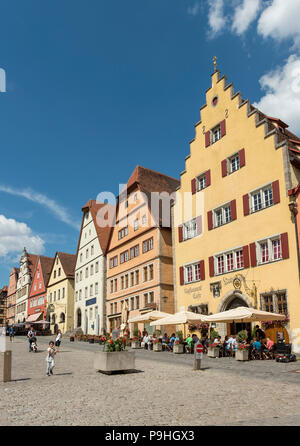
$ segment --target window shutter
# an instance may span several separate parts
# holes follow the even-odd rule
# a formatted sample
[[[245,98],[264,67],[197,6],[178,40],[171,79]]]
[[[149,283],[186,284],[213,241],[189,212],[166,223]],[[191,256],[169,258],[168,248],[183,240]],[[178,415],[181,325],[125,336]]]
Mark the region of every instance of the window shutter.
[[[211,172],[209,169],[208,172],[207,170],[205,174],[206,176],[206,187],[210,186],[211,184]]]
[[[279,186],[279,182],[278,180],[272,183],[273,197],[274,204],[276,204],[280,202],[280,195]]]
[[[243,256],[244,268],[249,268],[250,265],[249,260],[249,249],[248,245],[247,245],[243,247]]]
[[[245,165],[245,150],[244,148],[240,150],[239,153],[239,161],[240,167],[244,167]]]
[[[226,120],[224,120],[220,123],[221,133],[221,137],[222,137],[226,135]]]
[[[237,219],[236,202],[236,200],[232,200],[230,204],[231,212],[231,219],[232,221]]]
[[[196,192],[196,180],[194,177],[191,181],[191,186],[192,194],[195,194]]]
[[[183,227],[182,225],[178,227],[178,230],[179,242],[182,242],[183,240]]]
[[[222,177],[228,176],[227,175],[227,159],[226,159],[221,162]]]
[[[207,213],[208,221],[208,230],[212,230],[213,228],[213,218],[212,211],[210,211]]]
[[[197,235],[203,234],[202,233],[202,216],[198,216],[197,219]]]
[[[210,131],[209,131],[205,133],[205,145],[206,147],[210,146]]]
[[[250,245],[250,252],[251,266],[254,267],[257,265],[256,249],[256,245],[257,244],[253,243],[251,244]]]
[[[184,268],[182,267],[179,268],[180,281],[180,285],[184,285]]]
[[[249,198],[248,194],[247,194],[243,196],[243,202],[244,216],[250,215],[249,214]]]
[[[289,254],[288,237],[288,233],[285,233],[281,234],[281,241],[282,257],[283,259],[287,259],[289,258]]]
[[[201,280],[205,280],[205,267],[204,260],[201,260],[200,263],[200,278]]]
[[[209,271],[210,277],[214,277],[214,257],[212,256],[210,257],[209,258]]]

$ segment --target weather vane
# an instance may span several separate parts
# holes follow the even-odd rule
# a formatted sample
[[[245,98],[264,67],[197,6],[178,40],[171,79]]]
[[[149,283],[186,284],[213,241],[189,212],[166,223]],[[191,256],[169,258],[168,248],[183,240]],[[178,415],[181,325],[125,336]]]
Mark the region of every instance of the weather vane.
[[[217,70],[217,58],[215,55],[213,59],[214,68],[214,72],[218,71]]]

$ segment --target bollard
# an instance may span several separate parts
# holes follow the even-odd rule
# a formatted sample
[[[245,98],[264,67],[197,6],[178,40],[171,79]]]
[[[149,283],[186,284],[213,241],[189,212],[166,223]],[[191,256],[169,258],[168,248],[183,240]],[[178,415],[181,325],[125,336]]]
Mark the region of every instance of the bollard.
[[[201,360],[203,356],[203,345],[199,342],[197,342],[194,347],[194,363],[193,370],[201,370]]]
[[[2,382],[7,382],[11,381],[12,356],[12,352],[9,350],[6,351],[1,353],[2,361]]]

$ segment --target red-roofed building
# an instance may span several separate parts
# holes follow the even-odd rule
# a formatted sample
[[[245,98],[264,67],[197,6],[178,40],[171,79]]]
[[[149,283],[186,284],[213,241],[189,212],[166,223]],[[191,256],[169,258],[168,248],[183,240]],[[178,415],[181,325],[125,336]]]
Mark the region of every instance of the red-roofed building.
[[[82,329],[85,334],[100,335],[106,330],[105,317],[106,287],[106,256],[112,222],[114,217],[114,207],[110,205],[102,203],[97,203],[96,200],[89,200],[87,204],[82,207],[83,216],[77,250],[75,273],[75,295],[74,318],[74,327]]]
[[[28,304],[27,322],[33,323],[37,321],[46,320],[47,312],[47,287],[54,259],[54,258],[42,256],[39,256],[37,261],[35,270],[33,274],[33,278],[30,289]]]

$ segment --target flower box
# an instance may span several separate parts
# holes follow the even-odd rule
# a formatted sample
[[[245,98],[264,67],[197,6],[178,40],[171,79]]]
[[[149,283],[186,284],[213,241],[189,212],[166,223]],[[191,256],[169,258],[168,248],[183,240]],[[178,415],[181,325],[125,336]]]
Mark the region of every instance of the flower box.
[[[209,347],[207,352],[207,356],[213,358],[218,358],[219,356],[219,348],[213,348]]]
[[[178,354],[184,353],[184,345],[182,344],[174,344],[173,349],[173,353]]]
[[[162,343],[158,342],[156,343],[154,343],[153,346],[153,351],[160,352],[162,351]]]
[[[249,354],[248,350],[240,350],[238,349],[235,353],[235,359],[239,361],[248,361],[249,359]]]
[[[141,342],[139,341],[131,341],[131,348],[134,349],[140,349],[141,347]]]
[[[114,352],[103,352],[101,351],[94,354],[94,369],[109,374],[113,372],[119,372],[129,370],[135,370],[135,352],[126,351]]]

